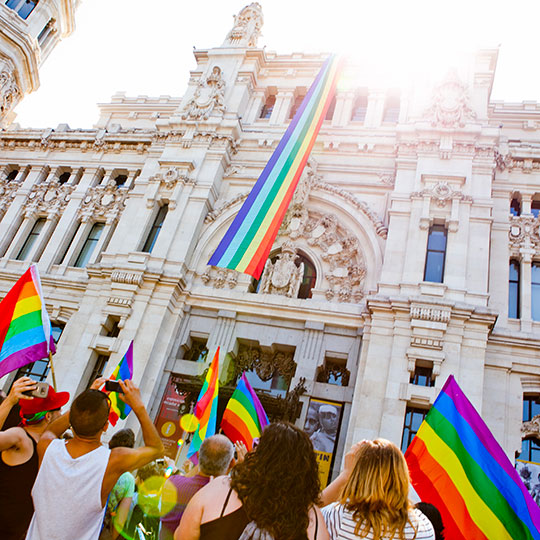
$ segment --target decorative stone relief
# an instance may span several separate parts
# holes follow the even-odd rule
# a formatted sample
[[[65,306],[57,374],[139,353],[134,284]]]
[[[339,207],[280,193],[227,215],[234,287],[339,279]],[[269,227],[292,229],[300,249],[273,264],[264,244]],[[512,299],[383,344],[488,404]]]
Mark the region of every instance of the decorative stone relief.
[[[136,273],[121,271],[113,271],[111,275],[111,281],[114,283],[119,283],[133,285],[141,286],[143,282],[143,275]]]
[[[214,66],[211,74],[206,78],[201,78],[193,96],[188,102],[185,107],[182,116],[183,119],[197,120],[207,120],[214,111],[221,113],[225,111],[224,99],[225,87],[225,82],[222,77],[221,69],[217,66]]]
[[[214,210],[208,213],[205,219],[205,223],[211,223],[214,221],[229,208],[233,206],[239,202],[244,200],[248,197],[249,193],[244,193],[234,197],[234,198],[226,202],[222,205],[218,207]]]
[[[532,248],[536,249],[540,248],[540,221],[533,216],[511,216],[509,232],[509,242],[510,248],[516,255],[521,248]]]
[[[113,179],[109,180],[106,185],[100,185],[91,189],[83,200],[77,214],[82,221],[95,220],[101,220],[105,219],[107,224],[116,223],[124,208],[128,193],[128,189],[119,189]]]
[[[179,183],[186,185],[188,184],[195,185],[195,181],[189,175],[184,173],[177,167],[171,167],[163,173],[158,173],[153,176],[149,178],[149,182],[159,182],[161,188],[168,190],[172,190]]]
[[[425,189],[421,191],[411,193],[411,198],[421,198],[426,196],[430,198],[440,207],[443,208],[450,202],[455,199],[460,201],[471,202],[473,201],[472,197],[463,194],[463,192],[459,190],[453,190],[447,182],[441,181],[436,184],[430,189]]]
[[[291,380],[296,370],[296,364],[293,359],[293,353],[280,351],[274,352],[265,352],[259,347],[253,347],[241,344],[237,355],[232,354],[234,362],[234,373],[235,377],[240,376],[242,372],[255,370],[257,374],[263,381],[267,381],[273,378],[276,373],[284,377],[287,382]]]
[[[73,185],[59,183],[57,177],[54,177],[33,185],[24,206],[24,210],[25,216],[29,216],[35,213],[46,213],[49,217],[58,218],[70,199],[74,189]]]
[[[258,3],[254,2],[242,9],[239,14],[234,17],[234,26],[228,34],[225,40],[224,45],[248,47],[256,47],[263,23],[262,6]]]
[[[447,76],[443,82],[438,86],[434,90],[431,107],[425,113],[424,117],[431,121],[432,126],[437,127],[452,128],[463,127],[467,120],[476,120],[476,115],[469,105],[469,99],[466,85],[459,79],[456,72],[452,71]]]
[[[540,439],[540,415],[535,415],[530,421],[526,421],[522,423],[521,429],[522,439],[529,438],[533,438]]]
[[[260,281],[259,292],[265,294],[273,294],[282,295],[291,298],[296,298],[301,284],[304,272],[304,265],[302,262],[297,268],[295,261],[298,255],[296,247],[290,242],[285,242],[282,247],[277,259],[274,264],[269,258],[267,261]]]
[[[5,68],[0,72],[0,118],[5,119],[7,115],[13,108],[20,99],[22,95],[21,91],[17,83],[12,70]]]
[[[226,284],[230,289],[234,289],[236,287],[238,280],[238,273],[237,271],[219,267],[212,266],[208,266],[205,272],[201,275],[201,279],[205,285],[219,289],[224,288]]]
[[[449,309],[447,310],[420,305],[411,305],[410,311],[411,319],[425,320],[428,321],[448,323],[450,321],[451,313]]]
[[[15,181],[9,181],[5,179],[0,180],[0,218],[1,220],[9,206],[15,197],[18,189],[21,184]]]

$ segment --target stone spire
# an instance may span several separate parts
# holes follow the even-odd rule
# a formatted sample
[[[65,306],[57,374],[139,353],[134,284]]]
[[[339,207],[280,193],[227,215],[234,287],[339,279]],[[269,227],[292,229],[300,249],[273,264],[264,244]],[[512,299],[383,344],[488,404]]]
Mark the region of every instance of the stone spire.
[[[223,44],[224,46],[243,47],[257,47],[257,41],[260,34],[263,23],[262,7],[259,3],[254,2],[242,9],[239,14],[234,17],[234,26],[228,34]]]

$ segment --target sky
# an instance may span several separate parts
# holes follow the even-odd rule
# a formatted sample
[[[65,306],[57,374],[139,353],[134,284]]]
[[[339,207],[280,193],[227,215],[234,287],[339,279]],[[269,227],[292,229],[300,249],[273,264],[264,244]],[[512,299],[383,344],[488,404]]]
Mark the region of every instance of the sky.
[[[378,73],[391,87],[413,78],[421,70],[442,75],[468,52],[481,48],[499,47],[499,58],[492,99],[508,101],[540,100],[540,71],[537,66],[540,49],[540,41],[537,26],[540,19],[540,3],[536,0],[452,0],[333,0],[327,3],[316,0],[262,0],[264,20],[259,46],[283,54],[294,52],[328,52],[345,53],[356,58],[369,70]],[[186,90],[190,69],[195,68],[193,47],[203,49],[220,46],[233,24],[233,16],[247,4],[246,0],[82,0],[76,14],[76,31],[56,47],[40,69],[41,87],[16,107],[16,122],[22,127],[54,127],[65,122],[72,128],[91,128],[98,120],[98,103],[109,102],[112,95],[121,90],[130,96],[142,95],[155,96],[163,95],[182,96]]]

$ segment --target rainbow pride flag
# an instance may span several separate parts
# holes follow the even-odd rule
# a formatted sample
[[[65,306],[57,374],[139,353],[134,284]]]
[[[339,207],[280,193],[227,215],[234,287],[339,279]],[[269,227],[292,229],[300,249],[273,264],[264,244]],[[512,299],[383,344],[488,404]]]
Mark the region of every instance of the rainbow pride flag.
[[[231,269],[248,274],[259,279],[282,222],[334,94],[342,60],[332,54],[325,62],[289,126],[270,159],[210,260],[208,264]]]
[[[253,440],[261,436],[263,430],[269,422],[266,414],[255,392],[251,386],[244,372],[237,384],[236,388],[228,403],[223,415],[221,426],[224,434],[233,442],[242,441],[250,451],[253,446]]]
[[[0,303],[0,377],[25,365],[40,359],[47,358],[50,351],[53,355],[56,351],[53,338],[51,334],[51,325],[42,294],[38,268],[32,264],[29,269],[22,275]]]
[[[209,369],[204,383],[199,394],[194,413],[199,421],[199,425],[194,433],[188,452],[187,457],[189,458],[198,451],[202,442],[206,437],[210,437],[216,433],[219,382],[218,376],[219,368],[219,354],[220,348],[218,347]]]
[[[460,388],[454,378],[450,375],[405,454],[413,486],[422,500],[434,504],[441,513],[447,536],[453,540],[517,540],[540,539],[540,509],[531,497],[512,464],[479,415]]]
[[[109,378],[116,381],[121,380],[132,379],[133,373],[133,340],[130,344],[126,353]],[[109,396],[111,403],[111,407],[109,417],[109,422],[114,427],[119,419],[125,419],[132,409],[120,398],[118,392],[110,392]]]

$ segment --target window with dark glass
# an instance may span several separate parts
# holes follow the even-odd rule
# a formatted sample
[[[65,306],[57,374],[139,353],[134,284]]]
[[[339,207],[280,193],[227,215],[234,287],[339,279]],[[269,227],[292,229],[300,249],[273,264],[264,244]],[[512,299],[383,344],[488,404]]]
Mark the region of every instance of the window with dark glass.
[[[15,180],[19,172],[19,170],[17,169],[13,169],[7,174],[6,179],[7,181],[11,181]]]
[[[414,437],[418,431],[422,422],[427,414],[428,410],[408,406],[406,410],[402,439],[401,448],[402,452],[405,452]]]
[[[108,337],[112,337],[114,338],[119,336],[120,330],[119,324],[120,322],[120,317],[111,315],[109,315],[106,320],[102,327],[101,334]]]
[[[531,213],[533,214],[535,218],[539,218],[538,217],[540,213],[540,200],[533,200],[531,204]]]
[[[92,383],[98,378],[103,376],[105,368],[109,360],[110,356],[103,354],[99,354],[94,364],[92,371],[88,380],[87,388],[89,388]]]
[[[102,233],[104,227],[104,223],[95,223],[92,227],[88,236],[84,243],[82,248],[75,262],[74,266],[82,268],[86,267],[93,253]]]
[[[263,119],[269,119],[271,116],[276,100],[276,96],[274,95],[269,95],[267,98],[265,103],[261,111],[260,118]]]
[[[520,216],[521,214],[521,204],[520,200],[516,197],[515,197],[511,199],[510,208],[510,214],[514,216]]]
[[[433,225],[429,231],[424,276],[424,281],[442,283],[444,278],[444,272],[447,237],[447,229],[442,225]]]
[[[168,210],[168,205],[164,205],[160,207],[160,208],[149,233],[142,250],[144,252],[151,253],[160,232]]]
[[[508,317],[518,319],[520,318],[520,263],[516,260],[511,260],[509,266],[509,298]]]
[[[290,111],[289,118],[290,119],[294,118],[295,115],[297,111],[300,107],[303,100],[305,96],[303,95],[297,95],[295,99]]]
[[[540,463],[540,441],[535,438],[528,438],[523,440],[522,441],[521,454],[516,458],[522,460],[536,463]],[[523,398],[523,423],[532,420],[535,416],[540,414],[540,395],[525,395]]]
[[[118,188],[119,187],[124,186],[128,178],[129,177],[125,174],[117,174],[119,175],[115,176],[114,180]]]
[[[535,321],[540,321],[540,262],[534,261],[531,268],[531,299],[532,319]]]
[[[428,367],[426,366],[416,365],[414,371],[411,375],[409,383],[420,386],[433,387],[435,382],[435,379],[433,375],[433,366]]]
[[[208,353],[207,342],[207,338],[190,337],[190,342],[189,346],[183,346],[183,353],[182,355],[184,360],[195,362],[205,362],[207,358]]]
[[[354,103],[351,118],[352,121],[357,122],[364,122],[366,116],[368,101],[367,95],[361,95],[356,98]]]
[[[58,181],[60,184],[64,184],[67,183],[71,175],[71,173],[69,172],[64,172],[58,177]]]
[[[40,234],[43,229],[46,222],[46,218],[37,219],[32,228],[21,249],[16,257],[16,260],[26,260],[37,240]]]
[[[387,97],[383,116],[383,122],[388,123],[397,123],[399,119],[400,105],[400,98],[397,96],[391,96],[393,95]]]
[[[336,97],[334,96],[328,108],[325,116],[325,120],[330,121],[332,120],[334,115],[336,104]]]
[[[26,19],[34,9],[39,1],[37,0],[7,0],[5,3],[7,7],[8,7],[16,11],[21,18]]]

